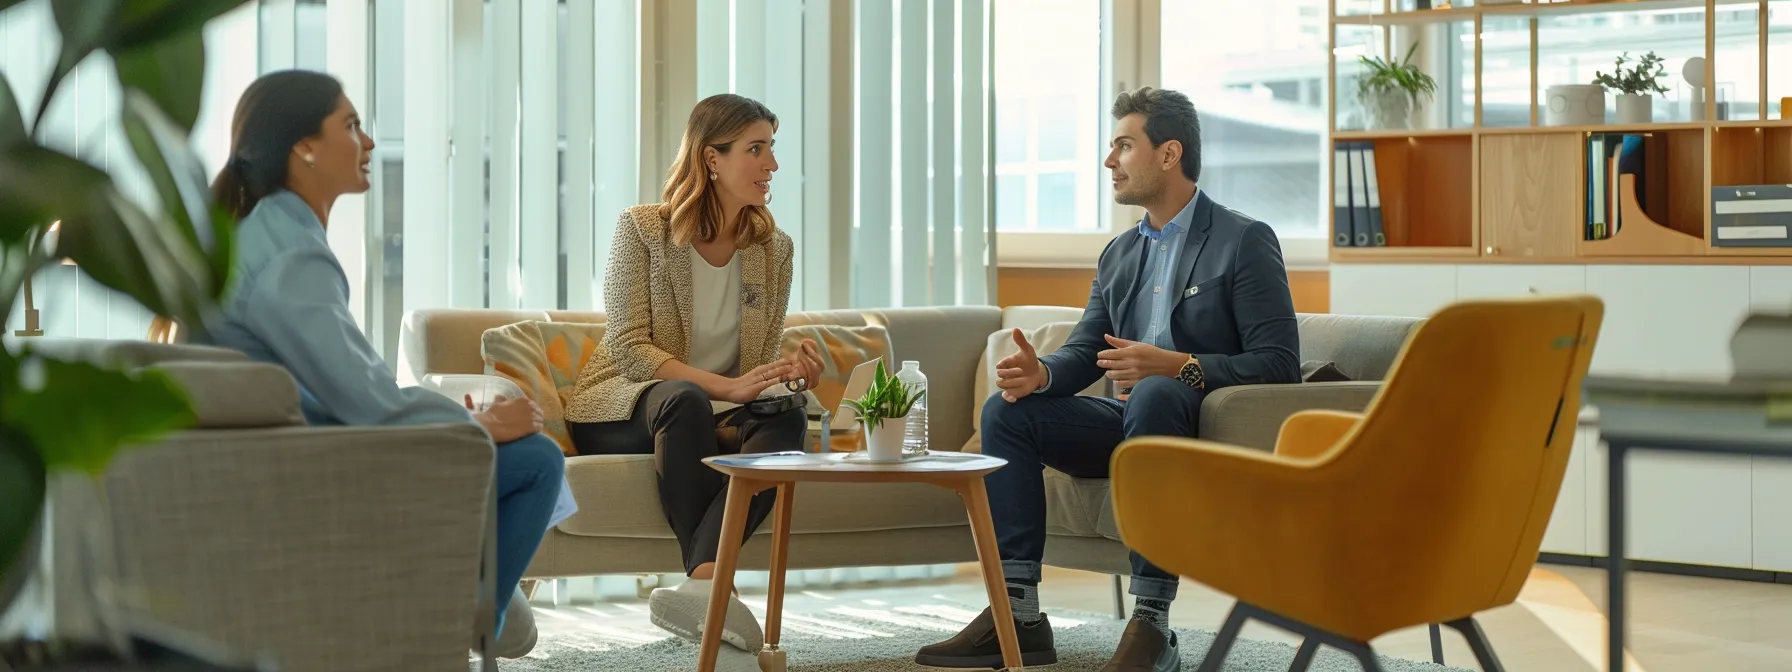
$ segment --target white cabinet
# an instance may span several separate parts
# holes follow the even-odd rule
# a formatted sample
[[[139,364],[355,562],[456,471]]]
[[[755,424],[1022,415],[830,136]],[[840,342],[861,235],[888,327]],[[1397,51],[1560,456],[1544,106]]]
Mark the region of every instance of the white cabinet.
[[[1341,264],[1330,267],[1331,312],[1339,314],[1426,317],[1457,299],[1457,268],[1451,265],[1405,264],[1375,265]]]
[[[1754,568],[1782,572],[1792,572],[1792,460],[1757,458],[1752,463],[1753,543]],[[1751,306],[1753,311],[1765,312],[1792,313],[1792,266],[1753,267],[1751,277]]]
[[[1549,525],[1543,538],[1540,550],[1544,552],[1583,555],[1587,553],[1586,478],[1586,445],[1592,431],[1585,428],[1577,428],[1563,480]]]
[[[1742,266],[1603,265],[1586,267],[1587,291],[1604,299],[1605,314],[1592,366],[1596,374],[1684,377],[1727,380],[1731,372],[1728,340],[1750,309],[1751,268]]]
[[[1603,298],[1605,314],[1592,366],[1593,374],[1727,379],[1732,371],[1728,342],[1739,322],[1752,311],[1792,313],[1792,267],[1635,265],[1425,264],[1341,264],[1332,266],[1332,308],[1335,313],[1428,316],[1453,301],[1476,298],[1587,292]],[[1631,456],[1628,471],[1628,550],[1631,558],[1680,563],[1792,571],[1792,462],[1641,453]],[[1580,427],[1542,551],[1596,556],[1606,554],[1606,452],[1595,427]]]
[[[1586,267],[1559,265],[1485,265],[1465,265],[1458,267],[1457,288],[1457,300],[1571,293],[1582,293],[1586,291]]]

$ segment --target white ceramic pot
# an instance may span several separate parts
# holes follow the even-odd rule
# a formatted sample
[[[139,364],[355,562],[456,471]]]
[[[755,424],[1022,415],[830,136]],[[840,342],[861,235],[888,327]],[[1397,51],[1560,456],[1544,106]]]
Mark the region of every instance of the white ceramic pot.
[[[1370,128],[1374,130],[1399,130],[1409,128],[1412,109],[1412,101],[1409,95],[1402,90],[1368,92],[1363,95],[1363,100],[1370,122]]]
[[[906,427],[906,416],[898,418],[885,418],[878,427],[867,427],[867,444],[870,459],[876,461],[896,461],[901,459]]]
[[[1604,124],[1606,115],[1606,99],[1605,90],[1601,85],[1587,84],[1552,85],[1546,89],[1544,104],[1544,124],[1552,126],[1579,126]]]
[[[1646,124],[1652,122],[1652,96],[1645,94],[1618,94],[1617,99],[1617,123],[1624,124]]]

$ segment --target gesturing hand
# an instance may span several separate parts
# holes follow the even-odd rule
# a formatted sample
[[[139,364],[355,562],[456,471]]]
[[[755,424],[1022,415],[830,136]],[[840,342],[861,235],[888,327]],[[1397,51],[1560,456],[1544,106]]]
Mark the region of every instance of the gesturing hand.
[[[492,437],[495,443],[503,444],[518,440],[541,431],[543,419],[541,410],[535,402],[527,398],[510,399],[502,395],[496,395],[487,410],[475,414],[475,418]],[[473,407],[470,395],[465,400],[468,407]]]
[[[824,365],[820,357],[818,345],[811,339],[804,339],[796,350],[787,355],[784,359],[792,364],[796,372],[795,378],[799,378],[804,382],[801,391],[806,391],[815,387],[824,371]]]
[[[722,390],[717,400],[743,404],[753,401],[766,388],[793,380],[800,375],[796,365],[786,358],[782,358],[760,366],[738,377],[729,380],[730,385]]]
[[[1035,351],[1022,334],[1021,330],[1017,328],[1012,331],[1013,338],[1020,351],[1003,359],[996,364],[997,386],[1002,389],[1002,397],[1009,402],[1015,402],[1044,387],[1047,381],[1045,371]]]
[[[1115,382],[1118,390],[1128,391],[1144,378],[1156,375],[1175,376],[1187,361],[1186,355],[1166,350],[1150,344],[1123,339],[1110,335],[1103,336],[1113,348],[1097,353],[1097,365],[1106,370],[1105,376]]]

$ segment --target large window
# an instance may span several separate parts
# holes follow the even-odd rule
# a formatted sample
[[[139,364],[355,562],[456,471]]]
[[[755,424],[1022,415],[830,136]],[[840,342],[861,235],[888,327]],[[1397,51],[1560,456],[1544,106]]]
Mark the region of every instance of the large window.
[[[995,92],[996,214],[1000,263],[1011,265],[1092,266],[1106,239],[1137,222],[1142,209],[1114,205],[1104,163],[1111,126],[1108,113],[1115,93],[1147,85],[1177,90],[1188,95],[1201,115],[1203,148],[1202,189],[1216,201],[1274,225],[1290,266],[1324,264],[1323,231],[1326,213],[1321,207],[1326,132],[1327,0],[993,0],[996,12],[993,45]]]
[[[1321,237],[1325,219],[1320,207],[1321,169],[1326,133],[1326,0],[1171,0],[1161,3],[1161,86],[1187,93],[1199,111],[1202,123],[1203,165],[1199,186],[1216,201],[1273,225],[1281,239]]]
[[[1100,210],[1106,186],[1100,176],[1106,141],[1098,136],[1106,104],[1100,95],[1101,31],[1101,3],[1090,0],[994,0],[997,28],[993,38],[995,89],[996,201],[997,227],[1000,232],[1101,232]]]

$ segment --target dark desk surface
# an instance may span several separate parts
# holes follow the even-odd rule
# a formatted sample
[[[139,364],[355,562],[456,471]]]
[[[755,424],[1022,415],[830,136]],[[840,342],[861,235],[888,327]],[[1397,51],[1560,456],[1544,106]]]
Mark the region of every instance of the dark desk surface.
[[[1604,441],[1618,440],[1634,446],[1713,452],[1792,455],[1792,414],[1785,407],[1792,403],[1792,381],[1686,381],[1588,376],[1586,380],[1584,402],[1597,407],[1599,432]]]

